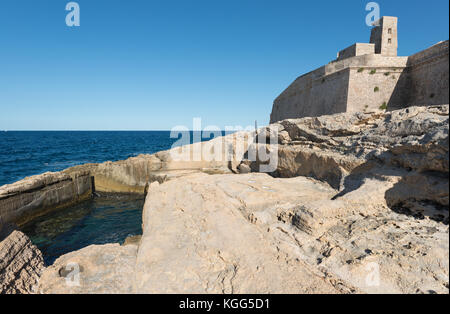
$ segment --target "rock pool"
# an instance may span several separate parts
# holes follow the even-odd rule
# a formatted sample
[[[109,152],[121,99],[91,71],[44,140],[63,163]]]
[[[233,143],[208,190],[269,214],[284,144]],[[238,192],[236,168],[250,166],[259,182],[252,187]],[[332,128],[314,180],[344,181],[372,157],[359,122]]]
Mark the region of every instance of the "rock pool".
[[[101,194],[91,199],[47,214],[33,220],[21,228],[23,232],[29,236],[31,241],[42,251],[46,265],[51,265],[60,256],[93,244],[123,243],[127,237],[138,235],[142,234],[142,211],[144,203],[144,195],[116,194]]]

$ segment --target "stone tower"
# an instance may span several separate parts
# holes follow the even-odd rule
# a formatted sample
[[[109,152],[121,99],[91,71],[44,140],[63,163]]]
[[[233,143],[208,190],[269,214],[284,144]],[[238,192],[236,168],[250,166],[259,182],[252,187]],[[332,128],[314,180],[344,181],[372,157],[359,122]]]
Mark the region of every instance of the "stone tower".
[[[397,17],[392,17],[384,16],[378,21],[377,25],[372,29],[371,34],[370,43],[375,44],[375,53],[380,54],[384,56],[397,56],[398,42],[397,29],[397,25],[398,21]]]

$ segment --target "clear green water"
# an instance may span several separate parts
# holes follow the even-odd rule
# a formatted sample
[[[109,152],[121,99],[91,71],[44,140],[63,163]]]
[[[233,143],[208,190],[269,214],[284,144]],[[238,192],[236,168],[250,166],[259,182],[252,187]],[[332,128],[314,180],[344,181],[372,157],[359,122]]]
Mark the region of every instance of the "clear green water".
[[[22,231],[29,236],[31,240],[42,252],[47,265],[51,265],[60,256],[93,244],[119,243],[123,243],[127,237],[142,234],[142,211],[144,203],[144,196],[117,194],[103,194],[98,197],[85,201],[74,206],[62,209],[42,216],[32,221],[22,228]]]

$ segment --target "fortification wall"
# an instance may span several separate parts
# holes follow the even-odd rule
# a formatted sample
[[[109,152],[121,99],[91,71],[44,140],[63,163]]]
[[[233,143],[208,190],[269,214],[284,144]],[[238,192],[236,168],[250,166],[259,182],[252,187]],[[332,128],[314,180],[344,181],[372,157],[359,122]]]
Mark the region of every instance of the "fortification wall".
[[[449,42],[445,41],[409,57],[384,56],[379,54],[368,54],[352,57],[345,57],[345,54],[358,53],[355,45],[345,50],[342,56],[343,60],[336,60],[318,69],[300,77],[293,83],[275,100],[271,116],[271,123],[290,118],[298,118],[338,113],[347,111],[352,112],[383,108],[394,110],[412,106],[449,104]]]
[[[338,71],[333,70],[330,74],[325,75],[326,67],[323,67],[317,70],[299,78],[293,83],[275,100],[271,116],[271,123],[286,119],[338,113],[346,112],[347,94],[349,79],[349,68]]]
[[[408,57],[386,57],[379,55],[362,55],[332,62],[314,71],[300,77],[289,86],[274,102],[271,117],[271,123],[286,119],[308,117],[339,113],[349,111],[363,110],[366,105],[370,108],[379,108],[388,97],[386,96],[395,89],[395,85],[400,79],[400,75],[407,66]],[[388,80],[384,74],[388,72],[397,73],[395,79]],[[379,86],[378,92],[374,94],[374,87]],[[375,74],[371,73],[375,69]],[[362,90],[365,93],[363,97]]]
[[[350,72],[349,89],[347,108],[347,112],[361,112],[373,109],[387,108],[392,102],[402,104],[403,101],[401,96],[392,98],[393,93],[403,74],[405,68],[376,67],[378,68],[351,68]]]
[[[411,84],[410,91],[410,98],[406,100],[409,106],[414,106],[449,104],[449,41],[445,41],[431,47],[423,51],[409,57],[408,63],[410,80]]]

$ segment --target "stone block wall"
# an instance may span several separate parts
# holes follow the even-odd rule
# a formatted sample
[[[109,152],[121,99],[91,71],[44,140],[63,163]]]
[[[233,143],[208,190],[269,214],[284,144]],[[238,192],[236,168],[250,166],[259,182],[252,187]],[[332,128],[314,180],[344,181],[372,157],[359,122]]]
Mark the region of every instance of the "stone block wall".
[[[337,59],[338,61],[357,56],[365,55],[370,54],[375,54],[375,44],[359,43],[357,43],[343,50],[338,53],[338,57]]]
[[[271,118],[271,123],[286,119],[318,116],[343,112],[351,112],[385,108],[392,110],[404,108],[410,106],[439,105],[449,103],[449,42],[445,41],[409,57],[403,57],[387,56],[379,54],[367,54],[346,58],[345,54],[356,54],[357,45],[352,46],[347,52],[343,52],[341,60],[334,61],[318,69],[300,77],[285,90],[274,102]]]
[[[349,91],[347,103],[347,112],[361,112],[373,109],[385,109],[393,104],[401,106],[403,103],[405,95],[399,94],[393,97],[394,92],[397,86],[403,79],[405,68],[385,67],[364,67],[360,68],[351,68],[350,70]]]
[[[347,94],[349,79],[349,68],[340,71],[336,71],[326,75],[322,75],[326,69],[324,67],[299,78],[292,84],[275,100],[271,116],[271,123],[286,119],[338,113],[346,111]]]
[[[410,96],[407,100],[407,104],[415,106],[447,104],[449,101],[449,41],[445,41],[437,44],[423,51],[409,57],[408,61],[410,81],[411,82],[410,91]]]
[[[366,108],[379,108],[388,97],[389,93],[395,90],[397,81],[404,80],[400,77],[407,64],[408,57],[388,57],[372,54],[367,54],[332,62],[314,71],[300,77],[295,81],[275,100],[271,116],[271,123],[286,119],[308,117],[362,110]],[[389,71],[395,73],[396,78],[388,80],[385,75]],[[378,85],[378,91],[373,91]],[[375,69],[375,73],[371,72]]]

